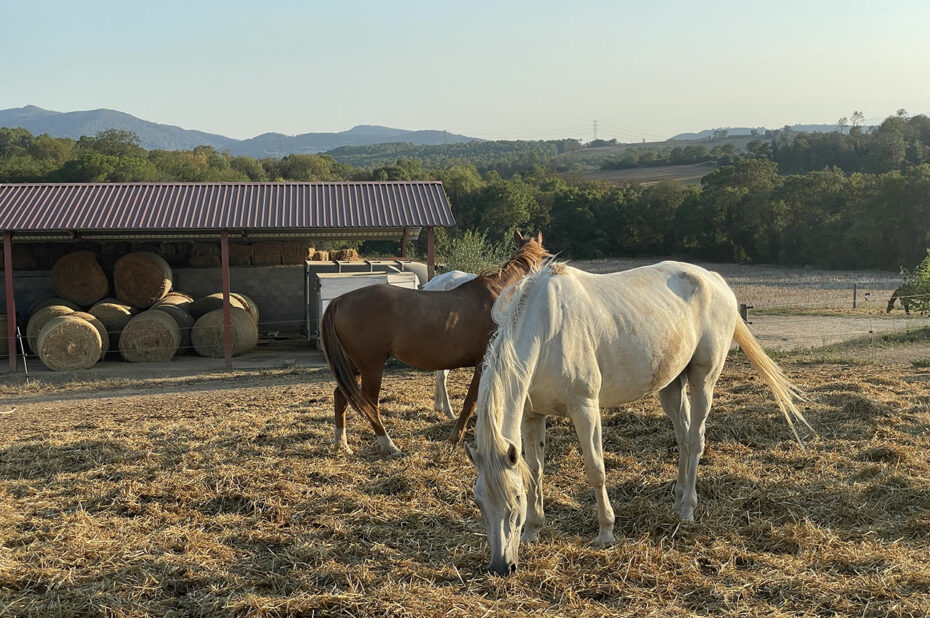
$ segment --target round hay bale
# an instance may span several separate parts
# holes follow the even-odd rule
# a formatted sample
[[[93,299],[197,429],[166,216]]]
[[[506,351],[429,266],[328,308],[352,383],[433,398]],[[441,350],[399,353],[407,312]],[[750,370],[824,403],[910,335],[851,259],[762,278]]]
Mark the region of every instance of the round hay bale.
[[[198,319],[207,313],[223,307],[223,293],[214,293],[199,299],[190,306],[189,313],[196,319]],[[246,309],[245,304],[231,293],[230,296],[230,304],[232,308]]]
[[[224,356],[223,333],[224,335],[222,308],[205,314],[196,321],[191,334],[192,344],[196,352],[202,356],[219,358]],[[238,307],[232,307],[230,313],[230,323],[232,355],[236,356],[244,353],[254,348],[258,340],[258,330],[256,324],[246,310]]]
[[[87,321],[97,329],[101,339],[101,360],[108,350],[110,346],[109,337],[106,326],[97,318],[93,314],[86,312],[75,312],[69,315],[83,319]]]
[[[96,255],[91,251],[75,251],[65,255],[56,261],[52,269],[52,275],[54,288],[57,294],[66,299],[71,300],[82,306],[89,306],[103,298],[109,292],[109,283],[105,273],[97,261]]]
[[[235,298],[241,302],[244,307],[248,312],[254,321],[258,324],[260,315],[259,314],[259,310],[256,303],[249,297],[241,293],[231,293],[230,296]]]
[[[171,291],[163,298],[156,303],[160,305],[167,304],[175,305],[186,312],[190,313],[190,308],[194,301],[193,297],[184,293],[175,291]]]
[[[180,334],[178,325],[174,318],[164,311],[153,311],[149,310],[134,316],[124,328],[119,339],[119,350],[124,359],[131,362],[149,362],[168,361],[177,353],[180,341]]]
[[[150,310],[156,310],[163,311],[172,317],[178,325],[180,338],[178,349],[176,355],[186,354],[191,348],[191,331],[195,321],[192,316],[178,305],[167,303],[163,300],[152,306]]]
[[[310,261],[329,261],[330,259],[328,251],[322,250],[315,250],[310,257]]]
[[[147,252],[134,252],[121,257],[116,263],[114,269],[114,287],[119,300],[134,307],[147,308],[162,298],[172,289],[172,270],[166,261],[155,253]]]
[[[107,351],[114,351],[118,349],[120,335],[126,325],[135,313],[134,309],[128,305],[123,304],[115,300],[111,302],[103,301],[99,302],[89,309],[88,312],[103,324],[108,335]]]
[[[38,354],[38,347],[37,340],[42,329],[46,324],[54,318],[74,313],[74,310],[67,306],[55,305],[50,305],[40,309],[28,319],[26,332],[28,345],[32,352]]]
[[[92,366],[102,357],[102,341],[97,328],[87,320],[77,317],[73,313],[52,318],[42,328],[37,339],[37,353],[41,361],[50,369],[57,371],[82,370]]]
[[[68,307],[75,311],[79,310],[80,306],[73,302],[53,295],[47,295],[33,302],[28,309],[27,314],[30,317],[43,308],[54,305]]]

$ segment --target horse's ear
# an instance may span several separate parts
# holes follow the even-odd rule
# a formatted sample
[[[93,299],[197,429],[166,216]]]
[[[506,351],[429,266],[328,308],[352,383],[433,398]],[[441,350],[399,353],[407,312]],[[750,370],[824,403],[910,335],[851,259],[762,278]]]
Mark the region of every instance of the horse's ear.
[[[541,231],[537,229],[536,240],[538,244],[542,245],[543,238],[542,235]]]
[[[478,453],[471,448],[467,442],[463,442],[464,449],[467,457],[474,467],[478,466],[479,457]]]
[[[516,466],[519,460],[520,455],[516,445],[512,442],[508,442],[508,449],[506,455],[506,461],[509,466],[512,467]]]
[[[513,239],[515,243],[515,244],[519,245],[524,241],[524,237],[519,229],[514,230],[514,235]]]

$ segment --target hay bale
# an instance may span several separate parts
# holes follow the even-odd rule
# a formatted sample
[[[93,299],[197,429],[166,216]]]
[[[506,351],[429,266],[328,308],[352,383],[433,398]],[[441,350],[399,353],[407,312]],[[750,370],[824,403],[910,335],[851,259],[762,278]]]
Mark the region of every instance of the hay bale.
[[[160,305],[165,304],[169,304],[174,305],[187,312],[190,312],[190,308],[194,301],[193,297],[185,293],[174,291],[170,292],[163,298],[156,303]]]
[[[103,353],[101,337],[96,327],[87,320],[77,317],[73,314],[54,317],[43,326],[37,338],[37,353],[41,361],[50,369],[57,371],[82,370],[93,366],[101,357]]]
[[[135,252],[126,255],[119,259],[114,268],[114,285],[118,299],[123,302],[132,306],[144,309],[161,299],[172,289],[172,270],[166,261],[156,254],[149,252]]]
[[[308,247],[303,243],[283,243],[282,247],[281,264],[290,265],[302,264],[310,258],[314,251],[313,247]]]
[[[87,311],[101,322],[104,326],[108,334],[108,340],[107,351],[114,351],[119,349],[119,342],[120,336],[123,330],[135,313],[134,309],[128,305],[120,303],[114,300],[109,302],[105,300],[97,303]]]
[[[330,259],[336,261],[356,261],[359,259],[359,255],[356,249],[352,248],[353,249],[348,249],[338,250],[330,253]]]
[[[281,242],[257,242],[252,245],[252,256],[251,263],[254,265],[280,265],[282,262],[283,247]]]
[[[248,312],[257,325],[259,321],[259,310],[256,303],[249,297],[244,294],[236,292],[238,293],[231,293],[230,296],[238,300]]]
[[[319,250],[315,250],[310,257],[310,261],[329,261],[330,257],[328,251]]]
[[[88,321],[98,332],[101,339],[101,360],[108,350],[110,345],[108,332],[104,324],[97,318],[94,315],[87,312],[75,312],[72,314],[68,314],[72,317],[76,317]]]
[[[233,266],[250,265],[252,257],[252,246],[248,244],[242,244],[238,243],[229,245],[229,264]]]
[[[46,295],[32,303],[27,311],[27,316],[32,316],[38,311],[48,306],[56,305],[68,307],[75,311],[79,310],[80,308],[76,303],[53,295]]]
[[[27,340],[30,350],[34,353],[38,353],[38,347],[37,340],[42,329],[46,324],[54,318],[74,313],[74,310],[67,306],[57,305],[50,305],[39,310],[29,318],[27,325]]]
[[[218,358],[224,356],[223,335],[224,337],[223,310],[219,309],[205,314],[195,322],[191,337],[193,346],[196,352],[202,356]],[[232,307],[230,313],[230,324],[232,355],[237,356],[250,350],[257,345],[258,337],[257,325],[246,310],[238,307]]]
[[[91,251],[74,251],[65,255],[56,261],[52,269],[52,275],[54,288],[57,294],[82,306],[89,306],[106,296],[109,290],[109,283],[106,275],[98,262],[95,254]]]
[[[214,293],[200,299],[193,303],[189,308],[189,312],[195,319],[198,319],[207,313],[223,307],[223,293]],[[230,294],[230,306],[236,308],[247,309],[244,303]]]
[[[191,349],[191,331],[195,321],[193,317],[186,311],[178,305],[166,303],[164,299],[152,306],[150,310],[155,310],[164,311],[174,319],[178,326],[180,339],[176,355],[184,354]]]
[[[220,249],[217,244],[207,243],[194,243],[190,259],[190,266],[199,268],[216,267],[221,266]]]
[[[123,358],[130,362],[148,362],[169,361],[177,353],[180,342],[180,331],[177,323],[173,317],[163,310],[148,310],[133,317],[124,328],[119,338],[119,349]]]

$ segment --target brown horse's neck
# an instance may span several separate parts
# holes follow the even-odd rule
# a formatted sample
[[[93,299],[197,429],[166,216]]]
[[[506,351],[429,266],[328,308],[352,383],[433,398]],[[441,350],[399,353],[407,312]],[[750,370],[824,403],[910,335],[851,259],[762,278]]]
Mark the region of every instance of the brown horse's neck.
[[[512,259],[496,272],[483,274],[479,277],[486,281],[487,286],[498,294],[506,287],[523,277],[546,258],[552,256],[540,244],[531,240],[523,245]]]

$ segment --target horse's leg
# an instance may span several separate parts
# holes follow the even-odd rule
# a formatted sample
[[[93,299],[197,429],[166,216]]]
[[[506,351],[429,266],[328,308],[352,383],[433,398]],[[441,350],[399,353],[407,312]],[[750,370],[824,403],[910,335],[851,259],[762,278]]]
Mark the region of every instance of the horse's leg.
[[[480,363],[475,369],[475,372],[466,395],[462,411],[456,423],[450,436],[450,440],[453,444],[457,444],[462,441],[470,419],[475,410],[482,367]]]
[[[341,390],[337,387],[334,391],[334,396],[335,412],[334,416],[335,426],[335,432],[333,445],[335,451],[342,451],[348,454],[353,454],[352,449],[347,445],[346,430],[346,415],[348,403]]]
[[[522,423],[522,434],[524,457],[531,473],[528,490],[528,504],[525,525],[521,540],[527,542],[534,542],[538,540],[538,532],[543,527],[545,519],[543,504],[543,493],[542,488],[545,446],[546,417],[542,414],[537,414],[525,408]]]
[[[690,423],[685,439],[687,450],[687,457],[683,492],[679,505],[681,521],[690,522],[694,520],[693,512],[697,504],[696,481],[698,463],[703,452],[705,443],[705,422],[712,404],[714,388],[721,372],[726,356],[727,346],[721,346],[723,350],[722,356],[714,362],[706,364],[692,362],[688,370],[688,379],[690,387]]]
[[[384,427],[380,414],[380,410],[379,397],[383,373],[383,364],[376,367],[371,367],[361,373],[362,382],[362,389],[369,399],[375,406],[374,410],[375,414],[373,419],[369,419],[377,438],[383,449],[391,455],[401,455],[402,451],[396,446],[388,435]]]
[[[585,467],[585,473],[590,486],[594,488],[598,512],[599,533],[595,540],[595,544],[602,545],[614,542],[613,529],[615,518],[606,490],[606,477],[603,454],[600,411],[596,400],[588,400],[580,406],[573,409],[570,413],[581,446]]]
[[[688,459],[687,442],[686,437],[688,433],[690,422],[690,404],[685,392],[686,376],[684,373],[659,392],[659,401],[673,425],[679,452],[679,469],[677,481],[675,487],[675,509],[679,510],[685,485],[686,469]]]
[[[434,410],[443,413],[447,418],[452,419],[456,418],[451,406],[447,389],[447,380],[448,370],[440,370],[435,372]]]

